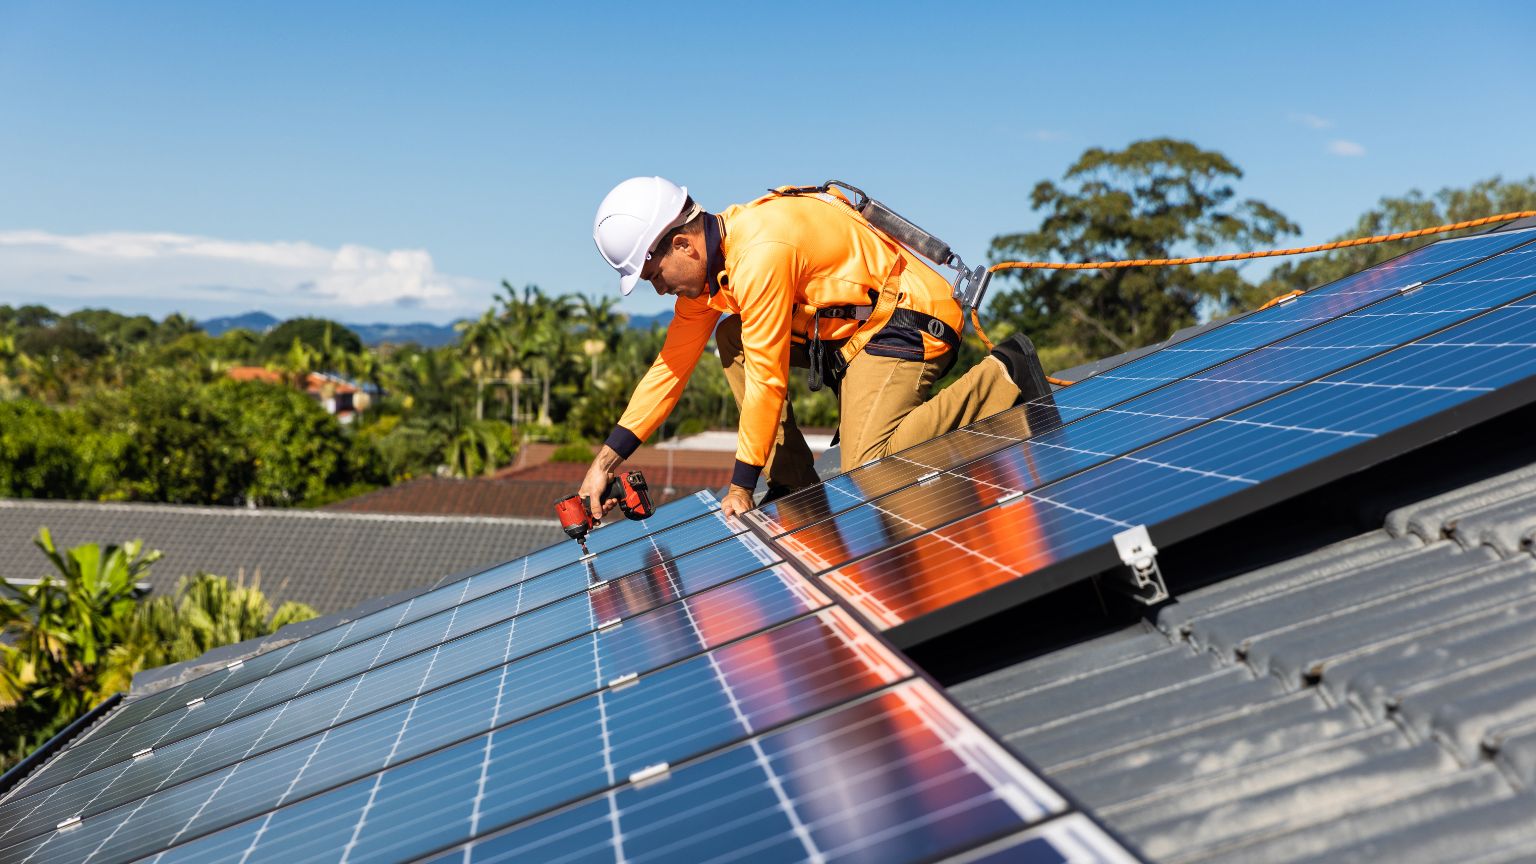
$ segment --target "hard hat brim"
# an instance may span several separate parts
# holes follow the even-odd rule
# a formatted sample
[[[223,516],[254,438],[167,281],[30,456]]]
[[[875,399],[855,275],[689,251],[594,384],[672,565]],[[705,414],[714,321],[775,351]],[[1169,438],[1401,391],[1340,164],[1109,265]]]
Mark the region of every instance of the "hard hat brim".
[[[631,274],[621,275],[620,280],[620,289],[623,296],[627,296],[631,293],[638,282],[640,277],[639,271]]]

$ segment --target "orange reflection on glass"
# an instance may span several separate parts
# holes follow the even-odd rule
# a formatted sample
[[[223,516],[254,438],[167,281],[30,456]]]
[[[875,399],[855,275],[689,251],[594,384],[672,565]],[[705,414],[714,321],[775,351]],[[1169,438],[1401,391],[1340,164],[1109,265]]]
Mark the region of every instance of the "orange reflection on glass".
[[[824,576],[826,582],[883,628],[889,628],[1033,572],[1057,560],[1037,503],[1027,497],[981,513]]]

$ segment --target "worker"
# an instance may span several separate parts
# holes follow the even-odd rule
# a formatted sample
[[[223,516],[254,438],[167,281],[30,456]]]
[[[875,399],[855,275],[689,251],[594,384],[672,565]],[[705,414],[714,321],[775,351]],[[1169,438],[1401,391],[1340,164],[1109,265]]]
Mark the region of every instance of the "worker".
[[[716,213],[703,210],[685,189],[661,177],[636,177],[618,184],[601,202],[594,221],[594,240],[605,261],[619,272],[621,292],[627,296],[642,279],[660,295],[675,297],[674,314],[658,357],[640,381],[621,417],[589,468],[579,491],[583,501],[599,500],[613,472],[670,414],[712,335],[729,385],[740,409],[736,462],[721,510],[730,516],[750,510],[760,475],[766,479],[769,498],[819,482],[786,394],[791,365],[810,368],[812,387],[824,382],[838,391],[841,468],[845,471],[1014,406],[1029,385],[1033,348],[1022,334],[1003,342],[953,384],[930,398],[932,386],[953,366],[963,317],[947,281],[918,257],[874,227],[835,193],[812,194],[789,187]]]

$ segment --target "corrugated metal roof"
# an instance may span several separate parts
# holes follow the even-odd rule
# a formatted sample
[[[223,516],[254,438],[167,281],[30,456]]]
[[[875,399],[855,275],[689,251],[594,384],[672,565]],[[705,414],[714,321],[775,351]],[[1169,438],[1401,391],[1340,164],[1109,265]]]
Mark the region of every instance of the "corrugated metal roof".
[[[1029,660],[950,688],[983,721],[1156,861],[1536,861],[1536,464],[1393,511],[1379,530],[1184,594],[1143,624]]]
[[[164,558],[153,566],[149,580],[155,593],[171,593],[181,575],[205,571],[229,577],[260,575],[262,589],[275,603],[298,599],[323,613],[346,609],[374,597],[432,583],[449,573],[496,564],[563,540],[557,521],[495,518],[379,515],[328,512],[0,499],[0,574],[8,578],[35,578],[51,568],[33,542],[40,527],[47,526],[60,548],[94,541],[104,545],[142,538],[146,548],[164,551]]]

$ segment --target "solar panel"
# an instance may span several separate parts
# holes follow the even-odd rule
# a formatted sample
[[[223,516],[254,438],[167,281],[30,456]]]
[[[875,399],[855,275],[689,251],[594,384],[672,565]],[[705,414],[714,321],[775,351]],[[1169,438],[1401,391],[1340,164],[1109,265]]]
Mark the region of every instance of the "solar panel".
[[[337,790],[331,800],[319,798],[182,847],[159,861],[336,859],[367,860],[384,849],[392,859],[428,854],[449,845],[441,861],[545,860],[660,861],[759,860],[860,860],[890,862],[922,860],[982,842],[1065,809],[1065,802],[1034,776],[1021,770],[989,738],[956,736],[954,714],[924,682],[909,681],[837,708],[751,737],[697,759],[653,770],[653,780],[639,779],[497,831],[508,797],[524,790],[481,779],[525,755],[491,742],[466,742],[461,751],[385,773],[376,781]],[[454,849],[451,840],[477,832],[484,835]],[[619,775],[616,765],[593,766],[597,773]],[[464,788],[485,790],[482,796],[459,795]]]
[[[989,455],[958,470],[929,465],[929,478],[781,538],[781,543],[818,570],[838,566],[919,533],[974,513],[1010,496],[1029,491],[1110,460],[1134,450],[1424,334],[1524,292],[1529,286],[1500,274],[1519,271],[1530,257],[1516,250],[1410,292],[1395,295],[1156,390],[1102,410],[1089,412],[1069,389],[1057,396],[1065,410],[1082,412],[1081,419],[1038,434],[1026,442]]]
[[[0,859],[40,861],[288,859],[407,860],[457,846],[460,858],[484,857],[498,844],[521,843],[555,825],[601,810],[608,841],[580,849],[623,860],[703,854],[716,846],[768,861],[779,851],[812,848],[846,858],[916,849],[961,851],[1068,813],[1067,803],[913,675],[911,668],[735,521],[698,512],[576,562],[546,552],[477,574],[147,699],[130,701],[0,801]],[[852,783],[877,782],[881,771],[900,781],[891,800],[845,801],[807,784],[826,776]],[[742,830],[679,832],[688,819],[709,818],[710,808],[725,808]],[[926,824],[910,810],[915,805],[948,807]],[[1108,838],[1103,860],[1129,860]],[[797,751],[833,748],[806,766]],[[736,769],[743,752],[752,756],[748,775]]]
[[[1412,284],[1432,281],[1531,240],[1536,231],[1524,230],[1439,241],[1314,290],[1289,302],[1259,310],[1085,380],[1052,399],[995,415],[953,434],[926,442],[765,506],[754,513],[754,521],[774,537],[803,528],[872,499],[920,481],[938,469],[954,469],[1025,439],[1094,413],[1393,296]]]
[[[1529,351],[1529,297],[1536,288],[1536,247],[1525,246],[1372,304],[1188,378],[1047,432],[974,464],[888,496],[779,540],[814,567],[837,566],[823,580],[904,645],[1115,565],[1112,535],[1138,525],[1150,526],[1154,542],[1168,543],[1531,400],[1529,375],[1536,373],[1536,352]],[[1058,394],[1071,410],[1074,387]]]
[[[718,509],[719,503],[706,492],[700,491],[691,496],[670,503],[657,509],[651,518],[644,520],[625,520],[613,517],[598,530],[591,532],[586,541],[590,552],[599,553],[664,530]],[[517,562],[529,576],[577,562],[583,554],[575,543],[554,545],[535,552]],[[466,574],[454,574],[439,578],[434,588],[464,578]]]
[[[680,615],[690,617],[714,644],[826,604],[825,597],[806,592],[801,581],[786,574],[781,567],[729,583],[690,595],[681,604],[655,609],[612,625],[597,611],[627,589],[618,585],[596,594],[590,614],[572,628],[574,638],[528,654],[515,638],[529,622],[517,619],[495,632],[493,651],[479,652],[484,643],[466,642],[340,685],[311,693],[198,733],[173,733],[153,746],[153,759],[139,757],[102,765],[75,781],[13,797],[0,806],[0,844],[7,843],[25,822],[36,832],[73,815],[90,814],[263,753],[321,731],[334,738],[338,727],[348,723],[375,724],[377,713],[412,709],[413,700],[471,702],[492,677],[515,675],[525,690],[515,701],[536,711],[545,704],[539,700],[566,698],[600,688],[606,683],[592,665],[592,657],[623,657],[627,673],[641,673],[701,648],[694,640],[678,637]],[[480,662],[455,663],[456,656],[468,653]]]
[[[716,512],[575,563],[527,578],[527,567],[517,562],[447,586],[280,649],[128,705],[107,720],[86,743],[70,749],[28,780],[25,789],[48,785],[105,762],[120,760],[173,734],[179,736],[209,728],[295,696],[397,662],[425,663],[425,652],[440,643],[474,633],[461,650],[472,653],[480,643],[498,639],[493,625],[528,612],[536,617],[540,626],[523,628],[521,642],[563,632],[555,622],[585,622],[585,591],[622,574],[667,565],[685,579],[696,570],[735,576],[778,559],[753,538],[743,536],[722,544],[721,539],[741,532],[741,526],[728,527]],[[188,706],[196,707],[198,718],[188,719]],[[575,598],[574,602],[555,603],[561,598]]]

